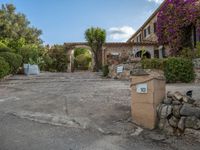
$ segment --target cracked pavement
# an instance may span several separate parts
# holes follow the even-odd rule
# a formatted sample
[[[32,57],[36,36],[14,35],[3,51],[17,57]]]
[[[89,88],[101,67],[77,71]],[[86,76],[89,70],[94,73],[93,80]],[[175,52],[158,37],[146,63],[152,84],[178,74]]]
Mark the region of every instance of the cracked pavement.
[[[0,150],[35,150],[39,149],[44,150],[116,150],[131,150],[135,149],[139,150],[176,149],[199,149],[200,143],[190,138],[185,137],[180,139],[176,137],[169,137],[157,131],[150,131],[139,127],[131,122],[130,104],[131,100],[130,93],[130,85],[129,81],[120,81],[101,78],[98,74],[89,72],[77,72],[75,73],[43,73],[38,76],[27,76],[19,75],[13,76],[4,81],[0,82]],[[175,85],[169,85],[168,88],[174,90]],[[184,86],[180,85],[181,90],[185,90]],[[199,88],[198,85],[195,90]]]

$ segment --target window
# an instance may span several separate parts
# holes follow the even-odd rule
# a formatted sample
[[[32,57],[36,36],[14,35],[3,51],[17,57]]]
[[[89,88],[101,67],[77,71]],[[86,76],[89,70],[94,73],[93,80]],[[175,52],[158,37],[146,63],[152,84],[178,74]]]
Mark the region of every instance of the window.
[[[151,26],[149,24],[148,29],[148,35],[151,34]]]
[[[157,23],[155,21],[154,26],[154,33],[156,33],[157,29]]]
[[[139,37],[137,35],[137,42],[139,42]]]
[[[137,37],[137,42],[141,42],[142,41],[142,37],[140,33]]]
[[[144,37],[146,37],[147,36],[146,29],[144,29]]]
[[[139,37],[141,43],[142,41],[142,35],[140,33]]]

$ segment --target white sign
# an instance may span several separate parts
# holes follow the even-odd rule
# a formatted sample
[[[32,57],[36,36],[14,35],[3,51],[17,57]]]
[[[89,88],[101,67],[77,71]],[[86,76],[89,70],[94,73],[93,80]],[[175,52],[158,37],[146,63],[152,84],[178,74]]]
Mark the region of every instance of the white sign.
[[[123,66],[119,66],[118,68],[117,66],[117,73],[122,73],[123,71]]]
[[[136,92],[139,93],[147,93],[148,91],[146,82],[145,84],[140,84],[136,85]]]

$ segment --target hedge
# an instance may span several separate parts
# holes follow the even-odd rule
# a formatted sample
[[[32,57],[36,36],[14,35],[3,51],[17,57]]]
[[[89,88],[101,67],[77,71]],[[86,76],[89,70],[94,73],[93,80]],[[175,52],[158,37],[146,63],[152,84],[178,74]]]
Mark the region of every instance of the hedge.
[[[172,58],[162,59],[148,59],[142,60],[142,67],[145,69],[156,69],[163,70],[164,72],[164,74],[168,83],[183,82],[187,83],[193,81],[195,78],[195,72],[194,72],[192,60],[184,58],[176,57],[170,57]]]
[[[10,66],[9,65],[5,60],[4,58],[0,57],[0,79],[9,74],[10,70]]]
[[[8,63],[10,66],[10,73],[17,73],[18,70],[22,63],[22,56],[18,54],[7,52],[2,52],[1,54],[0,52],[0,57],[3,57],[4,58],[7,63],[8,61]]]
[[[193,81],[195,78],[195,74],[194,70],[192,60],[183,58],[179,58],[171,57],[173,58],[168,58],[167,61],[164,62],[164,73],[167,80],[167,82],[175,82],[179,81],[188,83],[189,82]]]
[[[142,62],[142,67],[145,69],[156,69],[163,70],[164,68],[164,59],[152,58],[154,59],[143,59]]]
[[[3,52],[14,52],[14,50],[10,49],[12,48],[4,47],[0,47],[0,53]]]

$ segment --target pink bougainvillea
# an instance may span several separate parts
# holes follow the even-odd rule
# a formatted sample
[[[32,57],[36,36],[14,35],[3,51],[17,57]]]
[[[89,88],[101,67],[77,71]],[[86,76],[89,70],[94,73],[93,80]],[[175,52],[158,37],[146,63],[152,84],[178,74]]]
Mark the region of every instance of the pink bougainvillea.
[[[176,54],[182,46],[183,30],[183,29],[188,27],[189,26],[196,26],[199,34],[200,34],[200,0],[166,0],[165,4],[162,7],[158,15],[157,26],[157,32],[158,40],[160,44],[167,44],[171,47],[172,53],[172,54]]]

